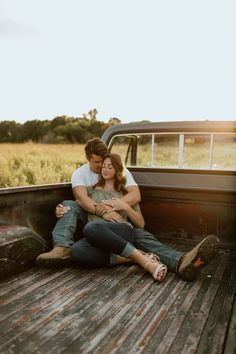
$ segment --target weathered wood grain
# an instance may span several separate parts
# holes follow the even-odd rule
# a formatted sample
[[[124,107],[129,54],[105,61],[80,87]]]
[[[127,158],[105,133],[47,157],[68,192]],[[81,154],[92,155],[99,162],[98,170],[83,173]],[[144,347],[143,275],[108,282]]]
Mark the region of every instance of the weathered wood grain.
[[[196,282],[188,283],[181,280],[177,275],[170,273],[165,281],[159,284],[140,268],[135,265],[96,269],[77,268],[69,267],[58,270],[33,268],[26,272],[4,281],[0,285],[0,354],[13,353],[54,353],[91,353],[95,354],[128,353],[224,353],[224,349],[227,354],[234,353],[235,343],[235,309],[234,304],[236,288],[236,256],[232,251],[221,250],[218,257],[204,269]]]

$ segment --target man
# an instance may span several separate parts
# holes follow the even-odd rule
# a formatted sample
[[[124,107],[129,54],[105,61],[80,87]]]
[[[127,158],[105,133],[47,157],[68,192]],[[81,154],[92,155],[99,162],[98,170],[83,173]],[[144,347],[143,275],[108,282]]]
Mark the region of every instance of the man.
[[[74,236],[78,222],[83,225],[87,222],[87,211],[101,216],[108,221],[119,222],[120,217],[115,200],[109,202],[96,204],[87,194],[87,187],[95,185],[98,181],[103,159],[107,155],[108,151],[107,147],[98,137],[88,141],[85,147],[85,154],[88,162],[73,173],[71,180],[75,201],[68,200],[56,207],[56,214],[59,219],[52,233],[53,237],[54,247],[52,251],[42,254],[37,257],[36,262],[39,265],[49,266],[65,264],[71,259],[70,254],[70,249],[74,242]],[[161,262],[167,265],[168,269],[178,274],[184,279],[188,281],[196,279],[198,269],[209,263],[214,256],[216,252],[217,245],[219,241],[217,237],[213,235],[208,236],[190,251],[185,253],[175,250],[170,247],[163,244],[156,239],[154,235],[143,229],[139,228],[134,228],[135,232],[135,246],[143,251],[156,253],[160,258]],[[140,191],[131,174],[127,169],[125,169],[126,179],[126,183],[125,188],[127,193],[122,197],[131,207],[140,201]]]

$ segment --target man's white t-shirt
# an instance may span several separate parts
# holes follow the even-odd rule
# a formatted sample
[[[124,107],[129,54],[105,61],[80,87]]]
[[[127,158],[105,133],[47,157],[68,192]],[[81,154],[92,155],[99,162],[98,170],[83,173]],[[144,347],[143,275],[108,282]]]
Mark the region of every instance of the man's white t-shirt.
[[[93,172],[90,168],[90,165],[91,164],[87,163],[75,170],[72,175],[71,180],[72,188],[79,186],[84,186],[88,187],[89,186],[93,186],[98,183],[99,178],[99,174]],[[127,187],[137,185],[132,176],[130,172],[125,167],[125,174],[126,180],[125,187]]]

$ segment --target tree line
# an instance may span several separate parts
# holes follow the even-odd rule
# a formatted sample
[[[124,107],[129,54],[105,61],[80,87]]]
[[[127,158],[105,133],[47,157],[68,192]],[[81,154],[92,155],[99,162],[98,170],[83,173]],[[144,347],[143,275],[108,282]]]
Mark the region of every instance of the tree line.
[[[23,143],[28,141],[32,141],[38,143],[78,143],[82,144],[94,137],[101,137],[104,131],[111,126],[122,122],[117,118],[110,118],[107,123],[96,120],[96,110],[91,110],[88,114],[78,118],[65,116],[65,115],[56,117],[52,120],[34,120],[28,121],[22,124],[14,121],[0,121],[0,143]]]

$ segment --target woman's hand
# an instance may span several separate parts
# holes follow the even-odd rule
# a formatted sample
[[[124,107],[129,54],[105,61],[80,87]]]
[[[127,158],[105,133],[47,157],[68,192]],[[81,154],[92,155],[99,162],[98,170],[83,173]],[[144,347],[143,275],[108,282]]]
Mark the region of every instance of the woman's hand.
[[[120,198],[113,198],[109,200],[103,200],[103,203],[105,203],[111,207],[112,207],[112,210],[116,212],[121,211],[125,211],[126,214],[128,218],[135,227],[143,228],[145,224],[144,219],[140,210],[135,210],[131,207],[124,201]],[[106,213],[108,214],[111,212],[109,211]],[[123,222],[119,220],[118,222]]]
[[[95,214],[102,217],[103,215],[109,211],[113,210],[113,208],[105,203],[101,202],[103,203],[98,203],[95,208]]]
[[[121,215],[115,211],[111,211],[113,210],[109,211],[103,215],[103,219],[107,221],[119,222],[123,222],[125,221]]]
[[[62,204],[58,204],[55,209],[55,214],[57,218],[60,218],[70,210],[70,207],[68,206],[63,206]]]
[[[128,206],[129,205],[120,198],[113,198],[109,200],[102,200],[103,204],[109,205],[114,211],[119,211],[126,210]]]

